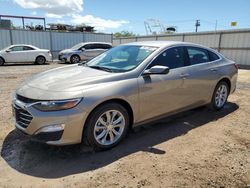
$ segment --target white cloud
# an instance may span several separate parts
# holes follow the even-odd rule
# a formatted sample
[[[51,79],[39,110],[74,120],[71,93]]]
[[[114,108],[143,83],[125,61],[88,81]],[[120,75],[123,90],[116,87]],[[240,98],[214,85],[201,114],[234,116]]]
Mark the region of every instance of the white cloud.
[[[65,15],[71,18],[71,23],[76,24],[84,24],[89,25],[95,27],[95,29],[102,31],[108,29],[116,29],[124,25],[129,23],[129,21],[123,20],[117,20],[105,19],[91,15],[87,15],[83,16],[81,14],[83,10],[83,8],[84,0],[12,0],[16,3],[23,8],[28,9],[32,9],[32,15],[37,15],[36,9],[37,10],[42,11],[44,12],[46,17],[59,20],[60,20],[61,22]]]
[[[36,11],[32,11],[31,14],[32,15],[37,15],[37,12]]]
[[[115,29],[120,27],[125,24],[128,24],[129,22],[130,21],[122,20],[116,20],[104,19],[99,17],[95,17],[91,15],[81,16],[83,15],[72,15],[72,23],[77,24],[84,24],[88,25],[93,26],[98,30]]]
[[[57,19],[56,22],[57,23],[61,24],[65,24],[66,23],[65,20],[61,19]]]
[[[62,16],[67,15],[75,14],[79,13],[83,11],[83,0],[14,0],[14,2],[18,4],[20,6],[27,9],[37,9],[42,10],[51,15],[53,14]]]
[[[63,17],[62,15],[59,15],[51,13],[46,13],[45,16],[49,18],[59,18],[59,19]]]

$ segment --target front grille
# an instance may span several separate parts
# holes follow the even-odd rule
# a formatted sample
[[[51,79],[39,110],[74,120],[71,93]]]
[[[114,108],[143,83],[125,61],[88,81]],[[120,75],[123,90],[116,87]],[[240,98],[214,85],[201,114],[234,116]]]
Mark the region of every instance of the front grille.
[[[33,118],[31,114],[26,110],[25,110],[20,107],[16,105],[14,105],[14,113],[16,121],[21,127],[26,128],[27,128]]]
[[[17,99],[25,103],[32,103],[40,101],[41,100],[32,99],[24,97],[20,95],[16,94],[16,99]]]

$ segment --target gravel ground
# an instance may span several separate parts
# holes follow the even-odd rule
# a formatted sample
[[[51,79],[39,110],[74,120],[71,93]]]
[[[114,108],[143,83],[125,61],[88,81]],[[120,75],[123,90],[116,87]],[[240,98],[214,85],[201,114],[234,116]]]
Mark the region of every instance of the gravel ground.
[[[126,139],[118,146],[108,151],[95,153],[90,149],[82,145],[62,147],[55,147],[33,142],[15,130],[11,112],[11,96],[15,88],[23,81],[35,73],[65,65],[61,64],[41,65],[12,65],[0,67],[0,148],[1,152],[0,163],[0,187],[247,187],[250,187],[250,81],[250,71],[244,70],[239,71],[238,85],[235,93],[229,97],[229,102],[222,111],[215,112],[203,107],[179,114],[142,127],[130,133]]]

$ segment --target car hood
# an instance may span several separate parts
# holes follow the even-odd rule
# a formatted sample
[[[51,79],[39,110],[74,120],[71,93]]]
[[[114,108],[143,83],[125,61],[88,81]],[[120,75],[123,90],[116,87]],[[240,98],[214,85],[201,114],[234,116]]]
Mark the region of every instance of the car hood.
[[[59,54],[65,54],[74,52],[76,50],[70,49],[65,49],[61,51],[60,50]]]
[[[47,99],[45,100],[54,99],[60,99],[73,98],[77,97],[82,96],[85,90],[94,87],[98,87],[106,85],[104,84],[109,84],[115,81],[122,79],[122,73],[112,73],[94,69],[86,66],[72,65],[74,66],[67,66],[50,70],[36,75],[31,78],[23,83],[17,90],[17,94],[21,95],[28,98],[37,99]]]

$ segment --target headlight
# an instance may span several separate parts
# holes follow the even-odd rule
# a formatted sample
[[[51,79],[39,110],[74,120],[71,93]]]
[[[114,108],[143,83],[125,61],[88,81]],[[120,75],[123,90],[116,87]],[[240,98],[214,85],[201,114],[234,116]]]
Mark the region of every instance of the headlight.
[[[33,104],[32,106],[37,109],[41,111],[55,111],[64,110],[72,108],[76,106],[80,103],[81,99],[81,98],[79,99],[62,100],[60,101],[44,101]]]

